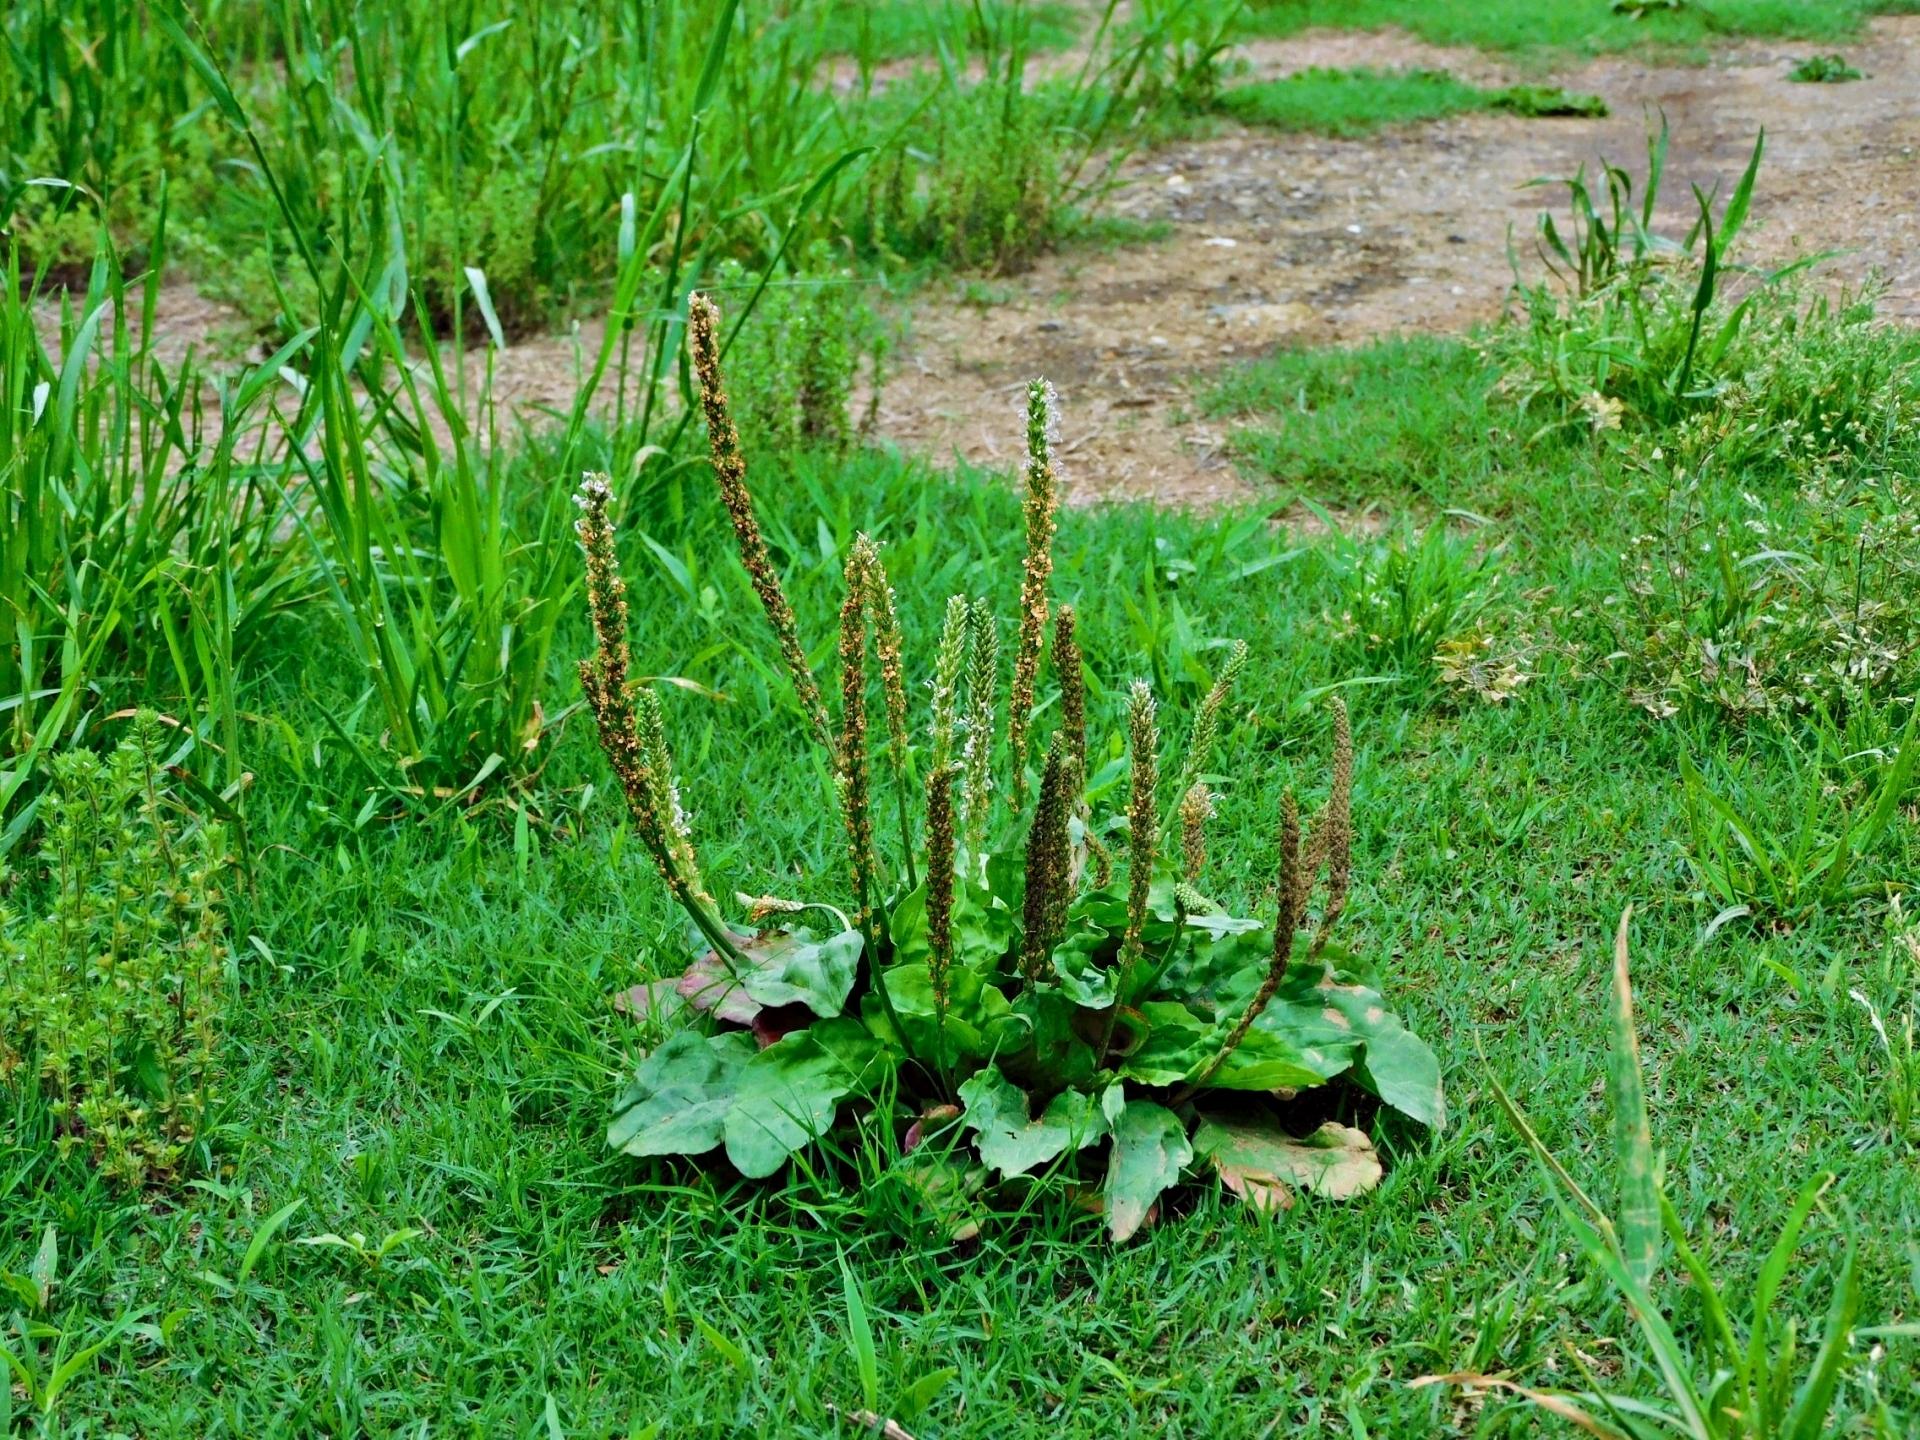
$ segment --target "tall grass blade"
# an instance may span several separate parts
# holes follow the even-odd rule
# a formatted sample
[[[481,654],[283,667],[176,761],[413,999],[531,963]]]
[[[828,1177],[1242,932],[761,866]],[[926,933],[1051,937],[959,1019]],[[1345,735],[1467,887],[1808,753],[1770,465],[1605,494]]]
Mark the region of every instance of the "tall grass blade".
[[[1611,1021],[1612,1036],[1607,1069],[1618,1180],[1622,1254],[1627,1268],[1641,1287],[1649,1285],[1658,1262],[1662,1222],[1635,1024],[1629,969],[1629,929],[1633,910],[1630,905],[1621,917],[1615,943]]]

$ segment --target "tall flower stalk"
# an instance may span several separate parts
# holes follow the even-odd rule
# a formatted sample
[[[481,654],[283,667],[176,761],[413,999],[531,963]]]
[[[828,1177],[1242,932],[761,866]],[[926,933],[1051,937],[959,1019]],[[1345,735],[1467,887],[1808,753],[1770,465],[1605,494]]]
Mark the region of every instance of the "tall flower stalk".
[[[904,675],[903,642],[896,611],[894,592],[876,546],[863,535],[869,552],[864,566],[863,583],[867,609],[873,626],[875,648],[880,667],[889,734],[889,767],[895,780],[902,849],[909,891],[917,887],[909,797],[912,784],[908,697]]]
[[[856,894],[857,922],[870,954],[877,957],[875,911],[880,895],[877,858],[874,851],[867,730],[865,653],[869,594],[868,575],[878,558],[871,541],[863,534],[857,537],[844,568],[846,595],[841,614],[840,645],[842,725],[837,755],[841,805],[848,836],[850,866]]]
[[[1037,983],[1046,973],[1048,958],[1061,937],[1069,894],[1071,860],[1068,824],[1075,797],[1074,766],[1062,737],[1057,732],[1046,758],[1036,813],[1028,836],[1023,914],[1022,974],[1029,984]]]
[[[1315,876],[1303,866],[1301,831],[1294,797],[1290,789],[1283,794],[1281,812],[1280,861],[1277,883],[1278,909],[1273,932],[1268,971],[1242,1017],[1204,1068],[1174,1096],[1176,1104],[1209,1083],[1221,1070],[1274,997],[1288,973],[1297,930],[1304,919],[1307,900]]]
[[[734,527],[740,557],[772,627],[803,712],[817,739],[831,751],[833,747],[832,728],[822,696],[799,638],[796,618],[770,557],[745,480],[746,468],[719,363],[719,312],[707,296],[696,294],[690,298],[688,328],[692,365],[699,382],[701,402],[708,431],[711,460],[723,505]]]
[[[705,895],[677,807],[663,727],[659,723],[656,696],[638,697],[632,680],[624,581],[620,574],[609,511],[612,495],[606,476],[587,475],[575,499],[582,513],[575,527],[586,557],[588,603],[596,640],[595,653],[579,663],[580,680],[604,750],[619,782],[636,830],[670,892],[731,971],[746,961]]]
[[[1344,702],[1337,697],[1331,702],[1336,730],[1329,797],[1314,821],[1310,838],[1303,844],[1296,805],[1291,789],[1282,798],[1278,906],[1268,973],[1241,1018],[1210,1061],[1175,1096],[1176,1103],[1208,1084],[1226,1063],[1275,996],[1288,973],[1298,931],[1305,925],[1312,892],[1323,864],[1327,871],[1327,896],[1308,956],[1318,958],[1344,908],[1350,887],[1352,826],[1351,811],[1353,752],[1349,718]]]
[[[952,922],[954,905],[955,853],[953,785],[957,772],[950,764],[936,767],[927,779],[927,853],[926,910],[929,951],[929,979],[934,1009],[938,1053],[935,1059],[945,1081],[948,1059],[944,1026],[952,1003],[951,974],[953,958]]]
[[[1082,658],[1076,639],[1076,616],[1072,605],[1062,605],[1056,613],[1052,649],[1053,666],[1061,688],[1061,716],[1060,731],[1066,738],[1069,755],[1083,783],[1086,772],[1086,700]]]
[[[1177,803],[1184,806],[1193,789],[1210,765],[1217,740],[1219,718],[1234,685],[1246,666],[1249,653],[1246,641],[1236,641],[1218,676],[1196,711],[1186,753],[1175,794]]]
[[[961,714],[962,691],[966,682],[970,639],[969,621],[970,607],[966,597],[957,594],[948,599],[932,684],[931,769],[938,771],[953,765],[955,737],[963,721]]]
[[[1131,761],[1129,812],[1129,860],[1127,918],[1120,957],[1123,974],[1139,960],[1157,849],[1158,819],[1156,806],[1158,730],[1155,723],[1156,705],[1150,688],[1146,681],[1134,681],[1129,694],[1129,726]]]
[[[1023,504],[1026,538],[1019,633],[1010,694],[1009,733],[1015,808],[1025,804],[1025,764],[1040,654],[1048,620],[1047,588],[1052,568],[1051,547],[1056,528],[1058,485],[1052,455],[1055,397],[1051,384],[1037,378],[1028,384],[1026,492]]]
[[[993,786],[992,761],[998,673],[998,635],[996,622],[985,598],[973,601],[968,618],[969,645],[968,684],[964,758],[964,839],[970,865],[983,865],[988,839]]]

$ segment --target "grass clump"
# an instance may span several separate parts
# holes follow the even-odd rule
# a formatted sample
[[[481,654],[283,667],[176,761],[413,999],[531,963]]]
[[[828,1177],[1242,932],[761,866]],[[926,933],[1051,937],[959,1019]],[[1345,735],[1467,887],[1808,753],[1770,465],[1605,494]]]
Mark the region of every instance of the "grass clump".
[[[1845,83],[1865,78],[1861,71],[1839,53],[1812,55],[1797,63],[1789,73],[1788,80],[1797,83]]]
[[[1546,1188],[1598,1274],[1622,1297],[1653,1360],[1648,1368],[1666,1393],[1664,1403],[1604,1389],[1590,1362],[1576,1353],[1576,1366],[1589,1388],[1581,1392],[1540,1391],[1486,1374],[1426,1377],[1415,1384],[1454,1383],[1513,1390],[1537,1407],[1605,1440],[1633,1440],[1656,1433],[1678,1433],[1692,1440],[1777,1440],[1828,1433],[1839,1385],[1855,1339],[1852,1328],[1860,1302],[1857,1246],[1848,1239],[1811,1361],[1796,1383],[1797,1323],[1781,1317],[1779,1304],[1807,1221],[1834,1185],[1835,1175],[1823,1172],[1803,1186],[1747,1300],[1747,1315],[1737,1320],[1727,1278],[1716,1279],[1666,1191],[1653,1144],[1628,965],[1629,911],[1619,922],[1609,1014],[1612,1032],[1607,1071],[1618,1201],[1611,1215],[1576,1182],[1497,1080],[1493,1084],[1499,1102],[1534,1158]],[[1656,1279],[1670,1244],[1708,1318],[1698,1342],[1657,1297]]]
[[[1397,25],[1436,45],[1468,45],[1497,50],[1606,53],[1646,46],[1697,52],[1718,35],[1741,35],[1813,39],[1842,38],[1856,34],[1869,15],[1899,9],[1907,0],[1717,0],[1711,4],[1646,3],[1610,6],[1587,0],[1352,0],[1250,0],[1243,23],[1246,34],[1289,35],[1318,26],[1368,30]]]
[[[114,1182],[131,1188],[173,1176],[189,1165],[192,1146],[202,1136],[218,1065],[229,974],[221,883],[228,858],[223,827],[199,821],[182,807],[163,766],[161,722],[149,711],[134,716],[131,731],[104,759],[85,749],[58,756],[40,807],[44,838],[25,892],[38,915],[0,914],[0,1079],[44,1091],[62,1154],[83,1147]]]
[[[1239,120],[1283,130],[1309,130],[1339,136],[1362,135],[1387,125],[1424,121],[1480,108],[1482,92],[1443,71],[1417,70],[1395,72],[1364,69],[1342,70],[1312,67],[1280,80],[1235,86],[1222,92],[1215,102],[1221,110]]]

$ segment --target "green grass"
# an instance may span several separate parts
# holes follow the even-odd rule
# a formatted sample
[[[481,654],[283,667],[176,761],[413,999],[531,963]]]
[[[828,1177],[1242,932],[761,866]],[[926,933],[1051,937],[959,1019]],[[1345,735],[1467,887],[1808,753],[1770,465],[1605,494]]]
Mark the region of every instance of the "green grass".
[[[1252,0],[1243,27],[1248,34],[1285,36],[1316,27],[1366,29],[1398,25],[1433,43],[1501,50],[1559,50],[1593,54],[1650,45],[1670,48],[1696,48],[1719,37],[1842,38],[1853,35],[1872,13],[1908,13],[1911,0],[1691,0],[1676,10],[1652,12],[1639,20],[1614,12],[1606,0]]]
[[[270,661],[248,672],[241,748],[259,864],[257,897],[237,899],[232,1033],[206,1182],[160,1198],[109,1191],[79,1158],[53,1159],[44,1108],[17,1088],[0,1091],[0,1267],[25,1275],[47,1224],[62,1237],[52,1323],[88,1336],[135,1308],[170,1338],[123,1338],[82,1372],[61,1413],[62,1434],[172,1436],[419,1435],[851,1435],[823,1407],[857,1407],[864,1386],[835,1255],[844,1251],[869,1313],[882,1406],[944,1365],[959,1375],[908,1428],[932,1437],[1534,1434],[1534,1420],[1498,1398],[1456,1425],[1452,1399],[1407,1379],[1467,1367],[1549,1382],[1568,1342],[1613,1364],[1631,1321],[1584,1265],[1485,1087],[1475,1047],[1582,1182],[1606,1188],[1605,997],[1611,929],[1625,903],[1639,905],[1634,969],[1657,1140],[1676,1207],[1737,1286],[1752,1276],[1804,1177],[1831,1166],[1861,1251],[1864,1324],[1920,1313],[1912,1150],[1886,1140],[1877,1046],[1852,987],[1886,1010],[1913,1003],[1915,964],[1871,907],[1822,915],[1778,935],[1731,925],[1701,944],[1710,910],[1689,898],[1678,753],[1727,751],[1761,805],[1791,781],[1781,729],[1649,720],[1590,655],[1544,655],[1534,684],[1499,708],[1414,683],[1356,686],[1356,891],[1347,938],[1383,964],[1393,1002],[1442,1055],[1457,1114],[1441,1136],[1370,1119],[1390,1170],[1376,1194],[1262,1220],[1195,1186],[1138,1243],[1116,1250],[1064,1199],[988,1227],[977,1251],[958,1253],[840,1181],[830,1159],[763,1186],[678,1163],[624,1161],[603,1149],[608,1102],[639,1041],[607,996],[682,963],[677,920],[621,820],[586,726],[559,743],[523,840],[505,808],[397,824],[362,810],[366,782],[319,716],[350,708],[361,683],[322,612],[285,620]],[[1575,440],[1524,448],[1464,346],[1412,342],[1260,362],[1230,379],[1212,403],[1244,417],[1249,470],[1287,498],[1431,518],[1450,508],[1507,578],[1507,606],[1598,608],[1620,583],[1623,542],[1644,523],[1645,483],[1623,452]],[[1273,535],[1260,515],[1206,519],[1118,507],[1064,517],[1053,593],[1080,606],[1097,748],[1120,723],[1126,679],[1180,674],[1182,655],[1211,636],[1246,636],[1254,655],[1222,742],[1217,856],[1234,856],[1227,902],[1259,905],[1279,785],[1316,785],[1320,723],[1289,707],[1318,686],[1366,673],[1339,634],[1346,573],[1336,545]],[[714,892],[793,893],[844,863],[836,826],[811,800],[818,783],[714,496],[689,473],[630,517],[686,570],[630,545],[638,668],[692,678],[728,697],[666,694],[686,798]],[[808,642],[826,665],[841,561],[857,527],[883,537],[917,673],[924,673],[945,595],[961,589],[1013,606],[1017,498],[993,477],[936,478],[911,463],[872,457],[758,463],[760,501]],[[1911,1433],[1920,1344],[1900,1339],[1842,1384],[1843,1415],[1891,1404],[1885,1435]],[[1813,1228],[1782,1302],[1812,1328],[1844,1249],[1834,1224]],[[1913,876],[1920,844],[1902,821],[1871,859],[1875,875]],[[347,1249],[282,1242],[362,1232],[368,1246],[416,1229],[377,1265]],[[242,1286],[241,1260],[268,1215],[303,1201]],[[577,618],[556,643],[555,685],[587,640]],[[1162,681],[1176,735],[1195,687]],[[1699,1318],[1673,1279],[1662,1286],[1686,1334]]]
[[[1279,79],[1236,86],[1219,93],[1216,107],[1242,121],[1281,130],[1307,130],[1339,136],[1361,135],[1388,125],[1418,122],[1466,112],[1501,110],[1537,118],[1565,115],[1605,115],[1607,107],[1596,97],[1571,95],[1557,88],[1527,86],[1487,89],[1470,85],[1443,71],[1415,69],[1410,71],[1344,70],[1313,67]]]
[[[829,7],[824,18],[827,43],[832,51],[881,61],[937,54],[943,41],[956,54],[963,44],[968,25],[975,24],[971,5],[926,3],[921,0],[852,0]],[[1084,29],[1088,18],[1085,8],[1062,1],[1021,5],[998,0],[980,8],[990,29],[1024,23],[1027,43],[1035,51],[1058,51],[1069,47]]]

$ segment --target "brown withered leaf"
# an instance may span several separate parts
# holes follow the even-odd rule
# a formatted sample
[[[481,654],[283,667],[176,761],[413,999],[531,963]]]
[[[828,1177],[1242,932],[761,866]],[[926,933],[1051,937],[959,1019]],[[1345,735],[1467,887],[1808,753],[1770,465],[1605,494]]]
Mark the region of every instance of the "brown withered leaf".
[[[1291,1137],[1275,1121],[1205,1116],[1194,1138],[1195,1153],[1214,1167],[1226,1187],[1240,1199],[1265,1212],[1292,1207],[1295,1187],[1331,1199],[1343,1199],[1375,1189],[1383,1175],[1381,1163],[1368,1136],[1360,1130],[1328,1121],[1306,1138]]]

